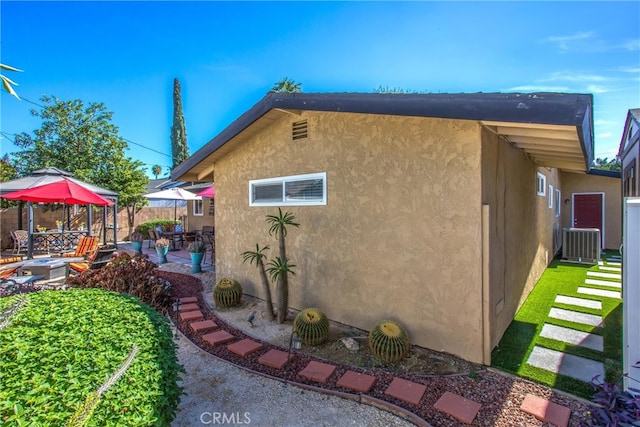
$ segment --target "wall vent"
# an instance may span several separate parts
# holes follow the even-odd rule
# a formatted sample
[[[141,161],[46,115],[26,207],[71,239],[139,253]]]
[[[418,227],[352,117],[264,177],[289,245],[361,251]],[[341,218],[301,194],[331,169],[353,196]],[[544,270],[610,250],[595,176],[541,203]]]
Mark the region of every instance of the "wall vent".
[[[296,140],[305,139],[308,137],[308,129],[307,120],[303,120],[303,121],[294,122],[292,125],[292,140]]]
[[[591,228],[563,228],[563,258],[575,262],[597,264],[600,260],[600,230]]]

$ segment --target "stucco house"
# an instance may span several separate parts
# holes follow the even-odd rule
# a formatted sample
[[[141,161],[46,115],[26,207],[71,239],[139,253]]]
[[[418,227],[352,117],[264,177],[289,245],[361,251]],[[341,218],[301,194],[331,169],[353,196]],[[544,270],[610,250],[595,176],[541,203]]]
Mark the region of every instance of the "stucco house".
[[[562,228],[575,225],[573,198],[583,193],[602,193],[602,219],[606,248],[619,246],[620,178],[588,175],[593,156],[593,100],[590,94],[547,93],[401,94],[363,94],[349,93],[295,94],[269,93],[171,173],[174,181],[215,181],[216,269],[219,277],[235,277],[249,294],[263,298],[257,268],[244,263],[240,254],[258,244],[278,246],[269,234],[264,215],[277,213],[277,206],[294,214],[300,226],[287,234],[287,253],[296,267],[290,282],[290,307],[319,306],[331,319],[369,330],[378,321],[389,317],[405,325],[414,344],[458,355],[468,360],[489,364],[492,351],[524,300],[562,244]],[[617,206],[608,207],[617,192]]]

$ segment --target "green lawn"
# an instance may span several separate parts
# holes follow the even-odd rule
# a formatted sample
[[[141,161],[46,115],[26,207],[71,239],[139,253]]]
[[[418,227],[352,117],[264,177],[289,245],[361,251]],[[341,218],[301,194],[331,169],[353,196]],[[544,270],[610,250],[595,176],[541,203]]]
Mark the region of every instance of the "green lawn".
[[[564,262],[558,259],[554,259],[516,315],[499,344],[492,352],[492,366],[515,374],[582,397],[591,398],[593,391],[589,384],[527,365],[526,361],[535,345],[604,362],[607,381],[618,382],[620,377],[622,364],[622,301],[618,299],[595,297],[577,293],[578,286],[584,286],[587,271],[599,271],[597,266],[593,266]],[[540,337],[540,332],[545,322],[551,324],[567,327],[604,336],[604,352],[600,352]],[[603,327],[595,327],[549,318],[548,313],[552,307],[563,308],[590,314],[602,315],[604,320]],[[569,296],[602,301],[602,311],[556,303],[554,298],[559,294]],[[606,256],[619,254],[615,251],[608,251],[603,257],[606,261]]]

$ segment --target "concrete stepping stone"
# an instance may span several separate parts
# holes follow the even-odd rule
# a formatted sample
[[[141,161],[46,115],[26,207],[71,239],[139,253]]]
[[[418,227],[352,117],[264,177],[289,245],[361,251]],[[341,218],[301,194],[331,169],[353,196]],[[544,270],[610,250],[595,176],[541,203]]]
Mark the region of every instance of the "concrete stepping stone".
[[[614,262],[608,261],[607,264],[611,266],[621,266],[621,262]]]
[[[562,320],[593,326],[602,326],[602,316],[582,313],[574,311],[557,308],[551,308],[549,313],[549,317]]]
[[[610,287],[621,289],[622,286],[620,282],[607,281],[603,280],[591,279],[585,279],[585,284],[593,285],[597,286]]]
[[[320,362],[315,361],[311,361],[303,370],[297,374],[309,380],[320,383],[325,384],[330,376],[333,374],[336,369],[336,366]]]
[[[603,364],[597,361],[544,348],[543,347],[535,346],[527,360],[527,364],[545,370],[577,379],[589,383],[594,376],[599,375],[603,378],[605,373]]]
[[[601,265],[597,268],[599,268],[599,270],[615,272],[621,272],[621,268],[617,267],[612,267]]]
[[[426,390],[426,386],[421,384],[395,377],[384,393],[384,394],[418,406]]]
[[[203,340],[215,346],[216,345],[224,344],[231,341],[235,340],[236,338],[235,336],[223,330],[221,330],[202,336]]]
[[[179,312],[183,312],[194,311],[199,310],[199,305],[196,303],[189,303],[187,304],[181,305],[179,309]]]
[[[577,292],[587,295],[591,295],[603,297],[614,298],[621,299],[621,292],[591,288],[582,287],[578,287]]]
[[[589,333],[559,326],[544,323],[540,335],[542,337],[551,339],[591,349],[602,352],[603,350],[603,338],[602,336]]]
[[[531,394],[527,394],[521,406],[521,410],[533,416],[542,421],[553,424],[559,427],[567,427],[570,419],[571,411],[570,409],[564,406],[551,402],[548,400]]]
[[[191,329],[195,332],[204,332],[216,329],[219,328],[217,324],[211,320],[203,320],[205,321],[201,321],[191,322],[190,325]]]
[[[445,392],[434,405],[434,408],[446,413],[451,416],[467,424],[471,424],[481,408],[481,404],[453,393],[449,392]]]
[[[597,300],[586,299],[561,295],[557,295],[555,301],[556,303],[560,303],[564,304],[577,306],[587,308],[601,310],[602,308],[602,302]]]
[[[197,297],[183,297],[179,299],[179,300],[181,304],[193,303],[197,303],[198,301]]]
[[[365,374],[352,371],[349,370],[338,380],[337,385],[341,387],[345,388],[359,392],[366,393],[370,391],[374,384],[376,380],[376,378],[370,375]]]
[[[587,271],[587,276],[592,277],[597,277],[610,279],[621,280],[621,274],[612,273],[600,272],[591,271]]]
[[[227,349],[234,353],[244,357],[250,354],[263,348],[263,344],[247,338],[234,343],[227,346]]]
[[[204,318],[203,313],[199,310],[195,310],[197,311],[181,312],[179,313],[180,319],[184,321],[190,321],[203,320]]]
[[[289,353],[281,350],[272,349],[270,350],[259,358],[258,362],[263,365],[277,369],[281,369],[291,360],[296,356],[292,355],[289,355]]]

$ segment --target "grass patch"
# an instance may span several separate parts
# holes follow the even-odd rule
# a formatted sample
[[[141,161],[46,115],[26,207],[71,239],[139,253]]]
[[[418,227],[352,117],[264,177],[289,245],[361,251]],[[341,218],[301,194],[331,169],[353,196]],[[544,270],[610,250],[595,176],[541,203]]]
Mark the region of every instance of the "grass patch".
[[[594,392],[591,386],[585,382],[527,365],[526,362],[535,345],[599,361],[604,363],[607,381],[619,382],[622,365],[622,303],[620,299],[594,297],[577,293],[578,286],[584,286],[588,271],[599,271],[598,267],[564,262],[559,259],[554,259],[542,276],[518,312],[498,345],[492,352],[492,366],[497,368],[585,398],[590,398]],[[604,351],[600,352],[538,336],[545,322],[603,336]],[[593,327],[548,317],[551,307],[569,309],[588,314],[603,315],[603,327]],[[602,301],[602,311],[558,303],[554,302],[557,295]],[[597,289],[596,285],[586,285]]]

